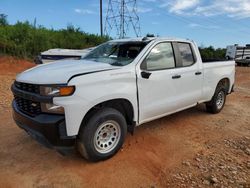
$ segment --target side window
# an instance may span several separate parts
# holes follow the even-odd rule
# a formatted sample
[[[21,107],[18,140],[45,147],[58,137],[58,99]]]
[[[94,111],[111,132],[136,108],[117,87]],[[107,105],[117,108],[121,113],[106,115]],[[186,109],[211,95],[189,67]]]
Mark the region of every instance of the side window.
[[[178,46],[180,53],[182,61],[182,63],[183,67],[192,65],[195,61],[194,62],[194,58],[190,44],[186,43],[178,43]]]
[[[143,65],[145,69],[150,71],[157,70],[172,68],[176,67],[175,66],[175,61],[172,47],[171,43],[159,43],[161,44],[157,44],[151,51],[147,57],[144,65]]]

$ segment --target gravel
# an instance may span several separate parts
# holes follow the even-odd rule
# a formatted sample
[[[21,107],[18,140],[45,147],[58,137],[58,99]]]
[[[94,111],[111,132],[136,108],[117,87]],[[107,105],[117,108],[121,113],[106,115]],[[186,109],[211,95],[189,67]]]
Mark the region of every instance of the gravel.
[[[8,112],[12,109],[11,108],[10,109],[13,96],[12,98],[12,93],[10,87],[12,83],[14,80],[14,76],[8,76],[10,75],[6,76],[1,76],[0,74],[0,79],[2,83],[3,84],[0,84],[1,97],[0,104],[0,111],[3,112]]]
[[[226,139],[212,143],[205,144],[209,146],[213,145],[213,147],[206,147],[206,150],[202,151],[198,153],[193,157],[192,161],[186,160],[182,162],[182,167],[179,173],[180,169],[175,170],[174,175],[168,179],[168,183],[169,187],[225,187],[229,187],[250,188],[250,162],[249,157],[250,139],[247,137],[241,137],[235,138]],[[224,151],[218,154],[218,150]]]

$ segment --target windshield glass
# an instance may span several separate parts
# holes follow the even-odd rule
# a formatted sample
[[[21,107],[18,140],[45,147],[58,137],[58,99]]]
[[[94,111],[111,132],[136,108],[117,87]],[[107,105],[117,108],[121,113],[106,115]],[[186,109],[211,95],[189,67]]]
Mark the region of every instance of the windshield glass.
[[[92,51],[87,55],[82,59],[89,60],[103,63],[107,63],[111,65],[118,66],[124,66],[130,64],[138,55],[141,51],[146,45],[148,43],[142,42],[111,42],[113,41],[102,44]]]

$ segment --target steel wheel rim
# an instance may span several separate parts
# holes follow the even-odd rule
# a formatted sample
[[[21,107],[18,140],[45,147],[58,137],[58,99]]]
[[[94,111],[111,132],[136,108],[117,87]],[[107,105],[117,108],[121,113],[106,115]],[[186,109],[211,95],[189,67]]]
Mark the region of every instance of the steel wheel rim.
[[[218,94],[217,98],[216,103],[218,109],[221,109],[224,103],[225,97],[223,90],[222,92],[221,90]]]
[[[108,153],[114,149],[117,146],[121,136],[121,129],[119,125],[116,121],[110,120],[101,124],[96,131],[94,137],[94,146],[96,150],[100,153],[104,154]]]

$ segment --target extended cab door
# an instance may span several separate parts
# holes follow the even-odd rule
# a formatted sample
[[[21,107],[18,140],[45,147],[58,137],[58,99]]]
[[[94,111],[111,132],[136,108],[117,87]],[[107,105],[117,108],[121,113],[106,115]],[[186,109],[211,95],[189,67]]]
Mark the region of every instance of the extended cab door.
[[[196,53],[200,53],[198,52],[195,53],[194,47],[191,43],[183,42],[174,42],[173,45],[175,53],[175,55],[177,63],[178,73],[181,77],[181,78],[176,81],[175,84],[178,94],[178,106],[179,108],[183,108],[197,104],[201,99],[202,93],[203,71],[202,62],[197,58]]]
[[[141,64],[137,66],[137,76],[139,107],[139,118],[140,124],[163,116],[177,111],[196,104],[199,100],[201,96],[201,85],[202,79],[198,63],[196,63],[192,53],[193,61],[189,67],[183,67],[182,57],[183,58],[189,59],[188,55],[180,52],[183,48],[176,43],[168,42],[161,42],[154,45]]]

